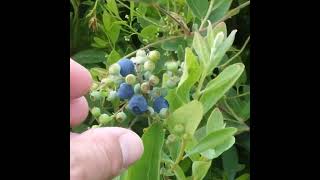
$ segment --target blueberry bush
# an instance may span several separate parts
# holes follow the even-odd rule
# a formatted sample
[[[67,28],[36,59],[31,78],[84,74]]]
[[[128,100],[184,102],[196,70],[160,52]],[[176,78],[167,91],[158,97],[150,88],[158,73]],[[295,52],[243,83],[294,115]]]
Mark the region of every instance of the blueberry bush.
[[[131,129],[141,136],[144,144],[144,152],[141,159],[115,179],[120,180],[238,180],[246,180],[250,179],[250,68],[249,50],[250,30],[249,8],[250,0],[144,0],[136,1],[114,0],[70,0],[70,56],[89,70],[94,81],[90,91],[86,97],[89,103],[91,112],[84,123],[71,130],[80,133],[91,128],[98,128],[108,126],[119,126]]]

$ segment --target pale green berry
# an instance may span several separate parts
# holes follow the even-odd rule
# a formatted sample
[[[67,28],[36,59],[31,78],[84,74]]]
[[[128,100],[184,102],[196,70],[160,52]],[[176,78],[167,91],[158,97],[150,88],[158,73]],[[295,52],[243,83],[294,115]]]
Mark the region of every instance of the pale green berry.
[[[122,111],[116,114],[116,119],[119,123],[120,122],[124,121],[127,117],[127,115],[123,112]]]
[[[159,60],[160,59],[160,55],[159,51],[154,50],[149,52],[148,57],[151,61],[155,62]]]
[[[160,118],[164,119],[168,117],[169,113],[169,112],[168,108],[162,108],[159,113]]]
[[[146,62],[147,60],[148,62],[148,58],[145,56],[139,56],[135,57],[135,58],[133,62],[137,64],[142,64]]]
[[[95,117],[99,117],[101,115],[101,111],[100,108],[96,107],[93,107],[91,110],[92,115]]]
[[[140,93],[140,83],[136,84],[134,87],[134,91],[136,94]]]
[[[169,142],[175,142],[177,138],[174,134],[170,134],[167,138]]]
[[[100,92],[98,91],[92,91],[90,94],[90,96],[94,98],[94,100],[98,100],[102,98],[100,97],[102,97]]]
[[[171,78],[167,80],[166,84],[168,88],[174,88],[175,87],[177,83],[174,79]]]
[[[109,93],[105,90],[101,90],[100,92],[102,97],[107,97]]]
[[[109,73],[115,75],[121,74],[120,73],[121,68],[119,64],[115,63],[116,64],[112,64],[109,68]]]
[[[178,124],[174,126],[174,130],[173,130],[176,134],[180,135],[184,133],[185,129],[183,125],[182,124]]]
[[[152,72],[155,68],[155,63],[149,60],[145,62],[144,64],[144,68],[147,72],[148,71]]]
[[[103,78],[101,81],[101,83],[107,85],[105,86],[109,86],[109,87],[114,85],[116,83],[112,80],[113,79],[109,77],[107,78]]]
[[[146,80],[150,80],[149,79],[152,75],[153,74],[149,71],[147,71],[144,73],[144,77]]]
[[[146,55],[146,54],[145,50],[144,50],[138,49],[140,50],[137,50],[136,54],[137,58],[138,56],[145,57]]]
[[[145,82],[141,84],[141,92],[146,93],[148,93],[150,89],[150,86],[148,82]]]
[[[160,80],[157,76],[153,75],[149,78],[149,81],[152,86],[156,86],[160,81]]]
[[[97,89],[99,87],[98,83],[94,82],[93,82],[90,88],[91,91],[92,89],[92,91]]]
[[[101,114],[99,117],[98,122],[99,120],[99,123],[104,125],[111,121],[112,120],[112,116],[111,118],[108,114]]]
[[[91,128],[93,129],[101,127],[98,125],[93,125]]]
[[[131,85],[135,84],[136,80],[136,76],[132,74],[128,74],[130,75],[127,75],[125,79],[126,83]]]
[[[107,98],[108,101],[112,101],[116,99],[118,96],[117,97],[117,92],[115,91],[110,91]]]
[[[171,62],[167,62],[165,65],[168,71],[176,72],[178,70],[179,64],[178,63],[174,61],[169,61]]]

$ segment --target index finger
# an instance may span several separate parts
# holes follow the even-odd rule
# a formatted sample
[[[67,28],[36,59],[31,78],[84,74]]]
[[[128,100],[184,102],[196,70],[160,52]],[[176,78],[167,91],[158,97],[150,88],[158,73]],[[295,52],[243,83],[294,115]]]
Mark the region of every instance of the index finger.
[[[76,62],[74,60],[70,59],[70,99],[73,99],[78,98],[82,96],[88,92],[90,88],[92,81],[91,76],[88,70]]]

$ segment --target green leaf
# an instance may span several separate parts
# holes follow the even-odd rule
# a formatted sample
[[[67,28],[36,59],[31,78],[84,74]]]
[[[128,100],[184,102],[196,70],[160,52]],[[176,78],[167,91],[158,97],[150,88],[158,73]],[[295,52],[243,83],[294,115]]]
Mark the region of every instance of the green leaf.
[[[211,165],[211,161],[195,161],[194,163],[193,161],[192,168],[192,172],[193,180],[202,180],[206,175]]]
[[[87,130],[88,130],[88,128],[89,126],[83,123],[79,125],[72,128],[72,132],[77,133],[81,133]]]
[[[156,123],[152,125],[142,137],[142,139],[144,146],[144,152],[140,160],[139,160],[132,166],[128,169],[128,179],[131,180],[160,180],[160,167],[161,153],[162,147],[164,143],[164,132],[161,124],[160,123]]]
[[[210,53],[209,47],[206,40],[197,32],[195,32],[192,46],[196,52],[199,58],[200,64],[202,68],[209,68],[205,65],[207,65],[209,61]]]
[[[97,49],[89,49],[87,50],[81,51],[75,54],[72,58],[77,62],[81,64],[86,64],[99,63],[105,61],[105,57],[106,53],[104,51]]]
[[[142,43],[149,43],[155,41],[157,38],[158,29],[157,27],[153,25],[150,25],[142,29],[141,33],[140,34],[139,38]],[[147,41],[147,42],[145,41],[146,39]]]
[[[228,180],[234,180],[236,173],[238,169],[238,156],[236,148],[234,146],[227,151],[222,154],[222,156],[223,168],[227,176]]]
[[[218,108],[215,108],[212,112],[209,118],[208,119],[206,127],[206,134],[210,134],[210,133],[220,129],[222,129],[226,126],[225,125],[222,113],[221,112]]]
[[[107,32],[107,35],[110,39],[113,44],[115,44],[117,41],[119,37],[121,26],[115,23],[113,23],[111,27],[110,31]]]
[[[223,153],[229,149],[234,145],[235,141],[235,137],[231,136],[233,137],[231,137],[226,140],[221,144],[212,149],[210,149],[200,154],[206,156],[206,158],[211,159],[209,160],[214,159],[218,157]]]
[[[179,46],[182,45],[180,46],[184,47],[186,46],[186,42],[183,37],[179,38],[178,38],[171,40],[166,41],[161,44],[161,48],[164,50],[170,51],[174,51],[178,50]]]
[[[177,179],[178,180],[186,180],[186,179],[185,175],[183,171],[179,165],[177,165],[174,170],[174,173]]]
[[[98,37],[94,37],[93,39],[98,48],[105,48],[108,44],[109,43],[104,40]]]
[[[204,108],[204,114],[214,105],[215,105],[218,100],[222,97],[223,97],[226,92],[231,88],[240,76],[242,73],[244,69],[244,65],[240,63],[238,63],[229,66],[220,73],[216,78],[212,80],[208,83],[206,88],[204,89],[201,98],[200,96],[200,101],[202,104]]]
[[[116,16],[120,18],[118,8],[116,3],[115,0],[107,0],[107,2],[106,6],[109,11],[110,11]]]
[[[171,158],[172,159],[174,160],[178,157],[180,146],[181,143],[178,141],[177,141],[173,143],[168,146],[167,146],[169,150]]]
[[[195,83],[199,80],[201,73],[200,67],[197,61],[197,59],[195,55],[193,54],[191,49],[190,48],[186,48],[185,55],[185,64],[183,72],[183,74],[177,88],[177,94],[184,103],[188,103],[190,100],[190,90]]]
[[[184,125],[185,130],[188,134],[193,135],[199,124],[202,118],[203,110],[202,105],[199,101],[195,100],[192,101],[175,110],[168,118],[168,128],[170,132],[174,134],[173,128],[174,129],[175,124],[180,124]]]
[[[110,30],[113,20],[110,14],[108,13],[106,12],[108,11],[104,11],[103,15],[102,16],[103,24],[105,31],[110,31]]]
[[[216,36],[219,32],[223,32],[225,35],[225,39],[227,35],[227,31],[226,24],[223,22],[222,22],[218,24],[212,29],[212,27],[211,22],[209,25],[207,34],[206,38],[209,46],[212,46],[214,40]]]
[[[216,4],[213,8],[213,10],[210,16],[209,15],[209,20],[213,23],[217,22],[219,20],[227,13],[230,8],[232,1],[233,0],[214,0],[216,1],[215,4]]]
[[[237,178],[235,179],[238,180],[250,180],[250,174],[246,173],[244,174],[243,174]]]
[[[233,136],[237,131],[237,129],[232,127],[228,127],[220,130],[215,131],[211,133],[204,138],[195,146],[187,153],[187,156],[189,156],[196,153],[200,153],[205,151],[211,148],[214,148],[223,143],[229,138]]]
[[[215,67],[219,65],[222,59],[226,53],[231,47],[234,41],[237,30],[233,30],[224,42],[217,48],[216,53],[214,53],[214,55],[210,57],[210,67],[208,73],[212,73],[211,72]]]
[[[164,98],[168,101],[169,105],[169,111],[171,112],[175,111],[175,110],[183,105],[183,104],[180,100],[178,97],[177,99],[176,88],[172,89],[169,89],[168,92],[167,96]],[[162,76],[165,77],[165,74]],[[164,82],[164,77],[163,80]]]
[[[107,59],[107,65],[110,65],[115,63],[119,60],[120,60],[121,57],[119,53],[118,53],[114,48],[108,56]]]
[[[199,18],[200,19],[202,19],[206,14],[209,6],[208,1],[209,0],[186,0],[186,1],[188,5],[192,11],[193,15]]]

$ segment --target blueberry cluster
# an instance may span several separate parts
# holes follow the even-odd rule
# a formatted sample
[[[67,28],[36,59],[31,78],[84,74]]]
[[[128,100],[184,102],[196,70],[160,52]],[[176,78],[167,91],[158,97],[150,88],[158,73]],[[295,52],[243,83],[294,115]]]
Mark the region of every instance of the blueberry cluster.
[[[165,63],[165,67],[167,70],[164,75],[166,78],[161,79],[156,75],[154,71],[157,67],[156,66],[160,58],[160,53],[154,50],[147,53],[143,50],[138,50],[135,57],[130,58],[123,58],[116,63],[109,66],[108,75],[102,79],[100,85],[96,85],[90,96],[96,99],[106,98],[106,100],[111,102],[120,101],[120,104],[126,104],[126,108],[135,115],[139,115],[146,114],[155,115],[161,118],[166,118],[168,114],[169,103],[165,98],[168,88],[174,88],[177,84],[179,80],[179,71],[182,71],[178,62],[172,61]],[[99,108],[95,107],[90,111],[98,120],[100,124],[105,124],[111,121],[111,119],[115,119],[121,121],[127,118],[126,114],[123,111],[123,107],[120,111],[113,115],[101,114]]]

